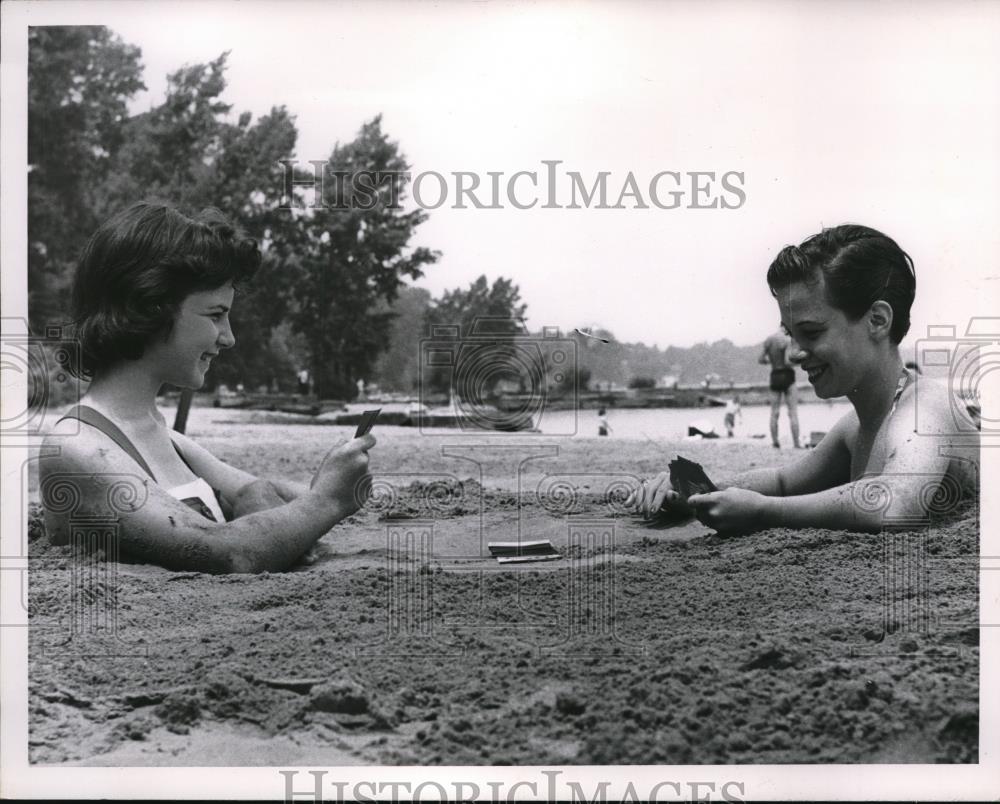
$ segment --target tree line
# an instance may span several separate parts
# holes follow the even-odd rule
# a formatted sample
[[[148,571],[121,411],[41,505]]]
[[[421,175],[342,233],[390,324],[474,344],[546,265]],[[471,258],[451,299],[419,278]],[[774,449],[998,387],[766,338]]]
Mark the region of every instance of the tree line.
[[[526,334],[513,323],[527,314],[518,286],[508,279],[480,277],[467,287],[447,291],[438,298],[412,284],[441,257],[440,252],[411,244],[416,230],[428,217],[422,209],[406,210],[408,163],[399,146],[383,129],[380,116],[363,123],[352,142],[332,144],[327,160],[330,175],[368,172],[393,178],[367,189],[344,181],[335,205],[288,205],[286,165],[292,161],[298,134],[293,114],[281,104],[256,119],[246,110],[235,116],[225,100],[227,52],[207,63],[184,66],[168,75],[165,97],[142,113],[129,114],[129,104],[145,87],[141,51],[103,26],[48,26],[29,29],[28,112],[28,276],[30,327],[37,335],[66,322],[72,276],[85,242],[102,221],[137,200],[157,198],[188,212],[215,205],[260,242],[264,261],[255,279],[240,294],[231,316],[238,344],[212,365],[206,385],[295,388],[295,373],[308,367],[316,394],[325,398],[352,399],[360,378],[389,390],[412,391],[420,385],[447,394],[454,371],[433,370],[420,377],[422,345],[437,325],[449,325],[467,338],[481,318],[493,321],[486,356],[500,365],[489,373],[487,392],[536,386],[515,357],[514,338]],[[742,376],[748,357],[716,344],[692,350],[659,350],[639,344],[602,344],[576,335],[576,361],[569,371],[541,372],[563,390],[597,381],[625,383],[634,378],[679,373],[683,382],[702,377],[705,363],[720,363]],[[314,178],[311,165],[293,175],[307,187]],[[350,194],[365,191],[364,203],[355,203]]]
[[[102,26],[54,26],[29,29],[28,272],[30,326],[35,334],[66,321],[73,272],[85,242],[102,220],[140,199],[165,199],[187,213],[212,205],[230,216],[261,243],[264,264],[231,313],[239,344],[211,369],[207,384],[290,385],[297,369],[309,368],[317,395],[348,400],[356,393],[356,380],[373,377],[376,363],[389,347],[399,293],[439,259],[441,252],[411,245],[414,232],[428,217],[424,210],[404,210],[408,165],[399,145],[383,130],[380,116],[364,123],[353,141],[333,144],[327,159],[331,173],[369,171],[394,176],[395,186],[382,185],[360,205],[348,197],[333,207],[283,208],[286,162],[293,159],[297,135],[294,116],[282,105],[255,120],[249,111],[230,118],[231,106],[223,101],[227,52],[207,63],[185,66],[168,75],[166,97],[144,113],[129,115],[129,102],[145,88],[140,50]],[[487,291],[489,309],[498,315],[523,315],[516,286],[501,277]],[[437,315],[452,318],[464,300],[476,301],[481,294],[478,284],[473,290],[448,292],[424,313],[428,322]],[[302,170],[296,180],[311,178]]]

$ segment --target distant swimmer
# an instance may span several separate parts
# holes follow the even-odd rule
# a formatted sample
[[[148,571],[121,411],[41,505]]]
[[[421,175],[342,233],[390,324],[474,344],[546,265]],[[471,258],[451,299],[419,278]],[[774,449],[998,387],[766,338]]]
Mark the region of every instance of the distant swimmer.
[[[797,410],[797,396],[795,368],[788,362],[788,352],[791,346],[791,337],[780,329],[765,340],[759,362],[771,366],[770,379],[771,403],[770,430],[773,447],[780,448],[778,430],[781,402],[785,401],[788,411],[793,442],[796,448],[800,447],[799,434],[799,424]]]
[[[726,402],[724,417],[724,422],[727,432],[727,437],[733,438],[736,420],[738,416],[742,424],[742,416],[741,399],[738,394],[734,397]]]
[[[612,429],[607,418],[606,409],[602,407],[598,412],[598,435],[601,437],[606,437],[610,435]]]

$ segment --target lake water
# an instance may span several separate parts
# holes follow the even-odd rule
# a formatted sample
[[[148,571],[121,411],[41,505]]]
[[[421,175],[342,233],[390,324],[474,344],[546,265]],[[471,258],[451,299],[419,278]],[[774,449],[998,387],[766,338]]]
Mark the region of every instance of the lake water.
[[[724,407],[704,408],[608,409],[606,417],[612,430],[611,437],[630,439],[673,439],[686,437],[689,423],[701,420],[711,423],[719,435],[725,439]],[[535,421],[542,433],[549,435],[575,435],[581,437],[597,437],[597,411],[589,409],[578,411],[546,411]],[[847,400],[799,404],[798,413],[802,443],[808,443],[810,431],[828,431],[852,407]],[[738,416],[734,438],[746,439],[762,434],[769,440],[770,407],[766,405],[742,407],[742,422]],[[779,422],[779,440],[786,445],[791,445],[792,441],[786,408],[782,406]]]

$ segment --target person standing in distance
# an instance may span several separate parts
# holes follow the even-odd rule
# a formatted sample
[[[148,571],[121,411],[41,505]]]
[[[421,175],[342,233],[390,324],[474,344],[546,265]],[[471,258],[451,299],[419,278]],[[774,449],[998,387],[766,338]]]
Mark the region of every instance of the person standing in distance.
[[[782,400],[784,400],[788,411],[793,442],[796,449],[800,447],[799,426],[797,411],[797,395],[795,369],[789,362],[787,356],[791,341],[790,337],[780,329],[765,339],[759,363],[771,365],[769,384],[771,396],[770,432],[773,446],[780,449],[780,442],[778,434],[778,425]]]
[[[609,436],[611,429],[607,416],[605,407],[601,407],[598,412],[598,436],[603,437]]]

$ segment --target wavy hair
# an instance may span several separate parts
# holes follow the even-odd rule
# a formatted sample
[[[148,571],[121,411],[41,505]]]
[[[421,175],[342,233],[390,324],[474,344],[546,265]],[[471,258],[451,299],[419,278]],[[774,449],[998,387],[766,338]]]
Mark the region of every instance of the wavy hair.
[[[889,338],[898,345],[910,328],[910,310],[915,296],[916,282],[913,260],[891,238],[876,230],[862,225],[846,224],[826,229],[808,238],[798,246],[785,246],[771,264],[767,273],[767,282],[772,295],[777,297],[779,290],[797,282],[814,283],[822,279],[828,301],[854,322],[862,317],[876,300],[885,300],[894,311]]]
[[[80,366],[65,365],[66,369],[84,380],[125,359],[140,359],[153,339],[169,334],[183,299],[195,292],[216,289],[231,281],[237,286],[249,280],[259,267],[262,258],[256,241],[228,220],[217,208],[207,208],[194,217],[187,217],[169,204],[158,202],[138,202],[117,214],[101,225],[87,243],[79,263],[72,287],[73,328],[80,347]]]

